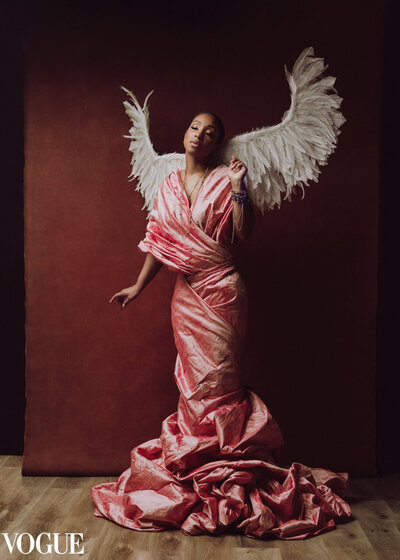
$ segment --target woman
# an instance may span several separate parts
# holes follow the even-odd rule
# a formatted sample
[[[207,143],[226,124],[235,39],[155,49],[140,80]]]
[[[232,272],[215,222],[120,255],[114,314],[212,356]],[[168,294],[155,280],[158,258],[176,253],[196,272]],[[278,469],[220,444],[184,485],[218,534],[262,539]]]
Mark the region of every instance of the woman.
[[[171,307],[174,338],[178,352],[174,374],[180,393],[178,410],[163,421],[160,437],[138,446],[131,451],[131,466],[113,483],[100,484],[91,489],[96,513],[130,529],[156,531],[174,527],[189,535],[224,532],[227,528],[235,528],[250,537],[274,536],[284,539],[301,539],[334,527],[334,519],[351,516],[350,506],[339,496],[346,491],[349,475],[292,463],[290,468],[279,468],[275,462],[283,442],[279,427],[257,395],[239,383],[238,358],[246,324],[247,302],[245,287],[233,263],[230,248],[233,238],[246,239],[254,227],[254,215],[242,183],[247,170],[243,162],[233,156],[229,166],[216,165],[216,155],[224,135],[223,125],[215,114],[201,113],[194,116],[184,136],[186,168],[171,172],[159,188],[150,216],[145,238],[138,246],[147,254],[136,284],[113,295],[109,302],[118,301],[123,309],[136,298],[164,264],[178,273]]]

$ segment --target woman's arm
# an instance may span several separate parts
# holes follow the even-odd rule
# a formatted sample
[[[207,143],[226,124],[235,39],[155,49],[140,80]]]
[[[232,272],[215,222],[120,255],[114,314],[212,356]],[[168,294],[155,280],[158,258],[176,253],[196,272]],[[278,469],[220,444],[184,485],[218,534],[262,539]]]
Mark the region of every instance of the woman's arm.
[[[125,307],[129,303],[138,296],[145,287],[156,275],[162,266],[162,263],[156,260],[154,256],[149,251],[146,255],[144,263],[136,283],[128,288],[122,290],[111,297],[110,302],[111,304],[116,298],[121,306],[121,308]]]
[[[255,225],[255,216],[254,211],[250,202],[244,203],[233,200],[233,216],[232,214],[234,235],[239,239],[243,240],[249,237],[253,230]],[[231,181],[233,191],[237,192],[241,192],[245,190],[242,186],[242,179],[238,181]]]
[[[143,266],[138,278],[136,284],[140,289],[141,292],[145,287],[156,275],[162,266],[163,263],[159,261],[149,252],[147,252]]]
[[[232,199],[233,209],[232,240],[233,242],[233,235],[242,240],[247,238],[253,231],[255,224],[255,217],[253,209],[249,201],[245,202],[238,197],[235,197],[240,199],[236,201],[234,195]],[[245,193],[246,189],[243,184],[243,180],[247,172],[247,167],[239,159],[234,156],[232,156],[229,168],[229,176],[231,183],[233,193]]]

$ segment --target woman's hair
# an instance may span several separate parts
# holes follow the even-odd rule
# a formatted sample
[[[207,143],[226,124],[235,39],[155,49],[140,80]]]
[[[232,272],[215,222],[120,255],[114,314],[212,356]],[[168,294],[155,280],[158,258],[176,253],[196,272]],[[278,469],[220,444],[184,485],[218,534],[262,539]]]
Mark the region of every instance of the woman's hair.
[[[223,123],[220,117],[214,113],[206,110],[202,111],[200,111],[196,112],[194,116],[193,116],[188,124],[188,128],[189,128],[192,122],[196,117],[197,116],[201,114],[207,114],[211,115],[214,119],[216,123],[217,127],[217,142],[216,140],[217,145],[221,144],[223,142],[225,135],[225,131]]]

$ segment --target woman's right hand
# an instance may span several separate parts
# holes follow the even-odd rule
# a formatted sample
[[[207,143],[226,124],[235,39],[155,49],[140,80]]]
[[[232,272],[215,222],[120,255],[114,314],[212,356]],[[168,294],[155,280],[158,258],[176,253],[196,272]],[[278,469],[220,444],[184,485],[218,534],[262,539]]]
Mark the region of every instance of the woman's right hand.
[[[112,296],[109,302],[110,304],[116,299],[119,303],[122,309],[127,305],[140,294],[141,290],[137,284],[136,284],[128,288],[123,289]]]

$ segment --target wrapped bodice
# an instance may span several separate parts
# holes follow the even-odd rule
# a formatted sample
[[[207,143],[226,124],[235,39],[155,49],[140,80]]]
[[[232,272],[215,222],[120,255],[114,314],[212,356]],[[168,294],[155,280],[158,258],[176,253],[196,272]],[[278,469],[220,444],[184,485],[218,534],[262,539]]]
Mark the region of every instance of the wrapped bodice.
[[[191,276],[202,271],[225,270],[234,269],[230,247],[232,225],[230,217],[232,212],[232,203],[230,197],[231,185],[228,175],[228,168],[224,165],[220,165],[211,172],[204,182],[191,208],[178,171],[171,172],[164,180],[160,186],[156,196],[147,226],[145,239],[138,244],[143,251],[150,251],[161,262],[167,265],[172,270]]]

